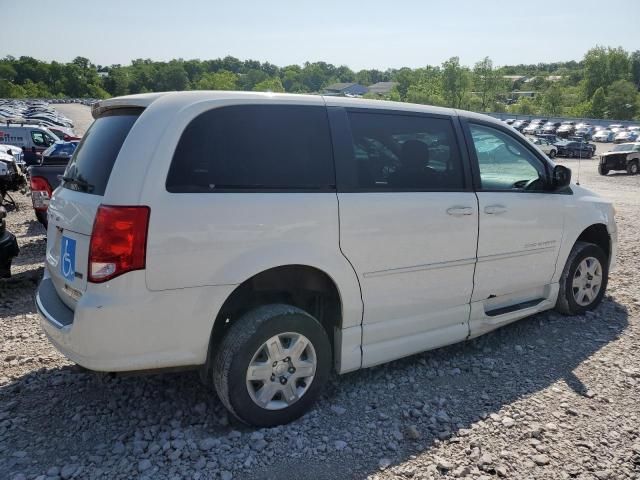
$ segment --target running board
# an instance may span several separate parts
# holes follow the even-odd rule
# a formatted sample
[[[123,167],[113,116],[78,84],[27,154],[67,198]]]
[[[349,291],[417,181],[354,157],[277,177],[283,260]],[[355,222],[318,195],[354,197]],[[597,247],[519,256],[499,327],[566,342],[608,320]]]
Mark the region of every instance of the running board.
[[[492,317],[498,316],[529,308],[534,307],[546,300],[545,298],[540,298],[508,306],[495,309],[485,312],[486,315]]]

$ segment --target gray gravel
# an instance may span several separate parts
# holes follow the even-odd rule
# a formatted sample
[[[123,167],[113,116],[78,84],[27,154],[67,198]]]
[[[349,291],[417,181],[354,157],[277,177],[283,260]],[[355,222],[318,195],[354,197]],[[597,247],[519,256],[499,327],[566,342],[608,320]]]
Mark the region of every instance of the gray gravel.
[[[597,176],[594,160],[582,162],[581,183],[615,200],[620,231],[619,267],[612,275],[608,295],[598,310],[585,316],[566,318],[552,312],[534,316],[475,340],[332,379],[323,398],[311,412],[291,425],[254,431],[231,420],[213,392],[199,383],[196,373],[169,374],[110,378],[86,372],[70,363],[52,348],[38,326],[33,304],[34,289],[43,269],[44,231],[35,221],[27,197],[18,196],[22,210],[8,214],[8,227],[18,236],[22,251],[15,262],[13,279],[0,283],[0,479],[129,478],[258,479],[304,478],[321,479],[356,478],[387,479],[473,478],[554,479],[639,479],[640,473],[640,262],[637,255],[640,236],[640,178],[623,175]],[[576,161],[562,161],[575,170]]]

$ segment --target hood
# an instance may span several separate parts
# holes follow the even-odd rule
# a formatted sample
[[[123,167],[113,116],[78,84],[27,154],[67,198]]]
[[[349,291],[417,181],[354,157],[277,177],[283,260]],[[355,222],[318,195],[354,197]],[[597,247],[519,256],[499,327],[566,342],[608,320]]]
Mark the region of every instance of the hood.
[[[606,152],[601,154],[601,156],[605,156],[620,155],[620,154],[625,155],[630,153],[634,153],[634,151],[632,150],[625,150],[623,151],[612,151]]]

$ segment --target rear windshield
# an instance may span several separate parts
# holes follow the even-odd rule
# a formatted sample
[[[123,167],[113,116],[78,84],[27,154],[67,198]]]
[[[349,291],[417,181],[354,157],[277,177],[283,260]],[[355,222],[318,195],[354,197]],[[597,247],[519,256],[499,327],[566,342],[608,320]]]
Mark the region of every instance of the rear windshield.
[[[75,151],[63,176],[63,187],[74,190],[96,195],[104,195],[107,184],[115,161],[127,135],[143,109],[118,109],[106,113],[94,121]]]

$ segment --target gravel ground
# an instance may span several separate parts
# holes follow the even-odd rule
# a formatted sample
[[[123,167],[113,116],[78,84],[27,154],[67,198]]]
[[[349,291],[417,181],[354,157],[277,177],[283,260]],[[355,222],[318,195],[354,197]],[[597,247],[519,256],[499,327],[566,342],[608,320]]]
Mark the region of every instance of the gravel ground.
[[[201,385],[195,372],[112,378],[87,372],[71,364],[50,345],[38,325],[33,302],[34,291],[43,269],[44,231],[34,219],[27,197],[17,195],[21,210],[9,212],[8,227],[18,236],[22,251],[14,264],[14,278],[0,282],[0,479],[139,478],[252,479],[309,478],[313,479],[496,478],[529,479],[640,479],[640,260],[636,254],[640,232],[638,215],[640,178],[621,174],[599,177],[594,160],[582,162],[581,183],[616,202],[620,247],[617,270],[612,274],[608,294],[600,307],[589,315],[568,318],[552,313],[539,314],[472,341],[331,379],[325,395],[311,412],[291,425],[270,429],[253,430],[232,421],[212,391]],[[577,161],[561,161],[577,172]]]

